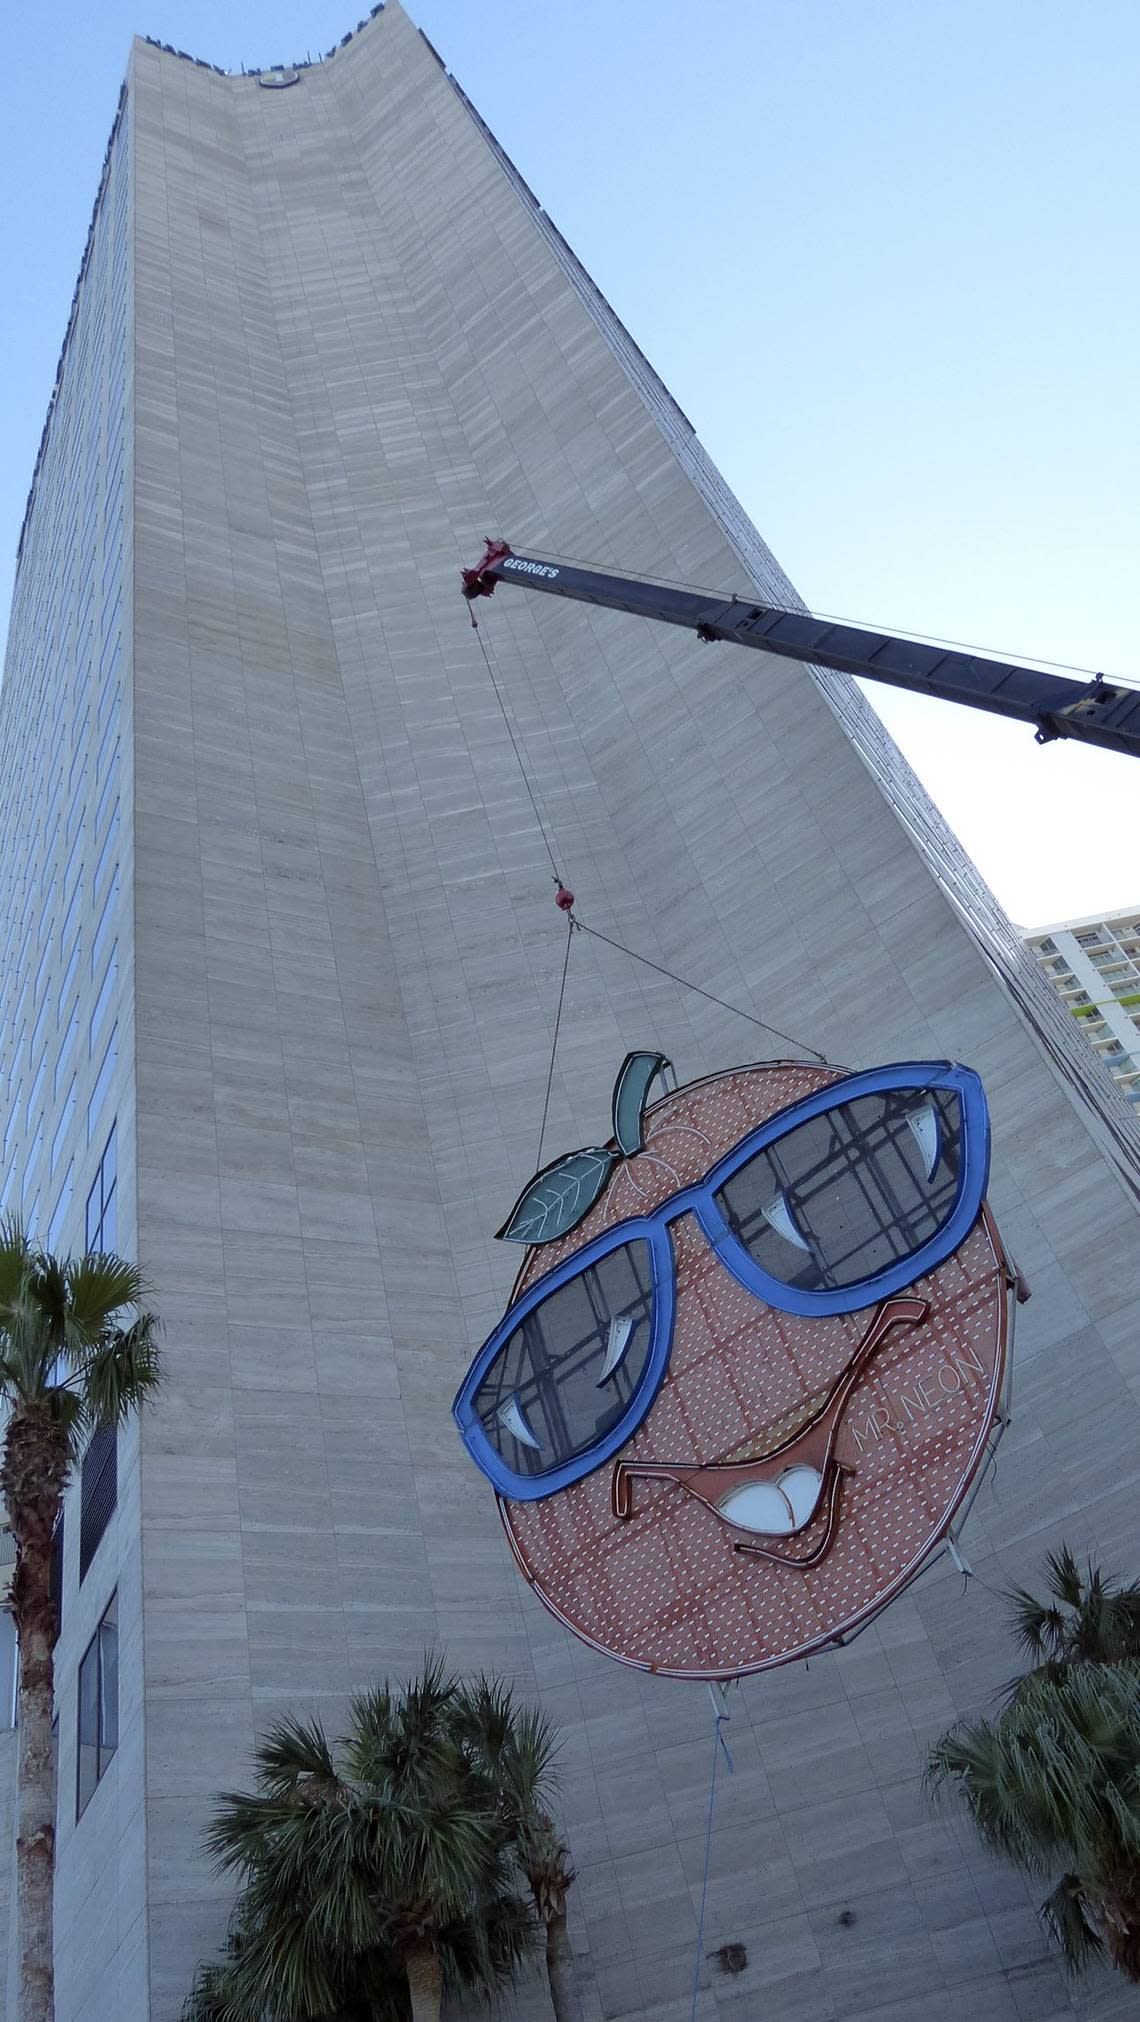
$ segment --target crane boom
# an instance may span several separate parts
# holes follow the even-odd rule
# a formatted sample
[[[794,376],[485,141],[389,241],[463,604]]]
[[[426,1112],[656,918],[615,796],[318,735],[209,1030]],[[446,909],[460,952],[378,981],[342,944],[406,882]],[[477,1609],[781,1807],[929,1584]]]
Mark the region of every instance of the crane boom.
[[[705,641],[726,640],[771,654],[852,674],[1028,723],[1041,743],[1067,738],[1140,757],[1140,690],[1112,684],[1099,675],[1087,684],[1042,670],[885,634],[767,605],[747,597],[716,598],[704,593],[514,553],[504,541],[489,541],[477,566],[462,572],[464,596],[471,600],[492,593],[500,581],[694,630]]]

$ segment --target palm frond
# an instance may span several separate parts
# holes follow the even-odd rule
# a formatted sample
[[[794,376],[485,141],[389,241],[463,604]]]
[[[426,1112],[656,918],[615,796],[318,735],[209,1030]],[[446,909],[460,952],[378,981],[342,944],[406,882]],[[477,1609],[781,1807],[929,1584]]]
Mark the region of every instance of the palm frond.
[[[141,1312],[125,1327],[106,1327],[98,1336],[69,1351],[72,1356],[72,1373],[66,1385],[82,1398],[85,1418],[92,1424],[123,1424],[154,1396],[162,1380],[162,1363],[158,1345],[159,1323],[153,1313]]]
[[[1038,1913],[1041,1923],[1060,1951],[1070,1972],[1079,1973],[1104,1951],[1103,1941],[1086,1915],[1080,1877],[1071,1873],[1063,1876],[1041,1905]]]
[[[17,1216],[7,1215],[0,1218],[0,1335],[5,1329],[9,1314],[22,1295],[34,1253],[25,1229]]]
[[[1078,1563],[1070,1547],[1065,1543],[1058,1550],[1047,1553],[1045,1560],[1046,1583],[1051,1594],[1060,1602],[1071,1609],[1080,1608],[1084,1595],[1084,1583]]]
[[[88,1253],[81,1257],[69,1259],[61,1268],[64,1283],[62,1301],[69,1320],[69,1341],[77,1348],[95,1342],[121,1312],[128,1308],[142,1309],[149,1289],[138,1267],[128,1260],[110,1253]]]
[[[1023,1589],[1015,1587],[1007,1591],[1006,1598],[1011,1610],[1015,1637],[1027,1655],[1037,1664],[1054,1657],[1063,1649],[1066,1617],[1056,1604],[1044,1603]]]
[[[264,1787],[276,1787],[304,1777],[338,1787],[340,1782],[332,1751],[319,1720],[315,1717],[309,1722],[294,1718],[284,1718],[275,1722],[268,1728],[255,1749],[255,1762],[259,1779]]]
[[[1091,1561],[1083,1568],[1066,1545],[1046,1560],[1047,1602],[1017,1587],[1008,1594],[1014,1634],[1033,1667],[1011,1683],[993,1720],[961,1721],[943,1735],[927,1759],[925,1784],[935,1798],[953,1790],[963,1802],[983,1843],[1024,1872],[1045,1877],[1063,1863],[1066,1871],[1041,1908],[1042,1921],[1074,1971],[1102,1949],[1126,1976],[1140,1978],[1140,1587],[1110,1581]]]
[[[418,1675],[402,1687],[387,1680],[352,1700],[346,1737],[334,1748],[318,1721],[279,1720],[256,1748],[254,1789],[220,1795],[205,1842],[216,1867],[241,1877],[243,1918],[223,1979],[204,1982],[211,1999],[219,1983],[237,2007],[215,2022],[325,2022],[325,2014],[403,2022],[408,1998],[400,1951],[430,1930],[439,1944],[447,1986],[486,1999],[507,1983],[535,1941],[536,1917],[521,1888],[523,1821],[513,1792],[526,1765],[534,1778],[546,1777],[556,1741],[548,1722],[519,1712],[507,1687],[487,1678],[466,1691],[438,1655],[430,1653]]]
[[[475,1913],[444,1925],[438,1933],[445,1992],[456,2000],[477,2000],[487,2003],[510,1987],[533,1950],[539,1933],[533,1910],[520,1896],[508,1889],[479,1900]]]

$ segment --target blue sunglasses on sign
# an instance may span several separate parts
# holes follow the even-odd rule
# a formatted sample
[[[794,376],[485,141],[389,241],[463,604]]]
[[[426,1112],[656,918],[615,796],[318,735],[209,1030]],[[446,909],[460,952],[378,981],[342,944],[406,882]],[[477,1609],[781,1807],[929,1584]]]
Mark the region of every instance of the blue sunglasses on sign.
[[[944,1061],[891,1065],[851,1075],[815,1092],[748,1133],[697,1183],[675,1193],[648,1214],[619,1223],[559,1263],[513,1303],[475,1358],[452,1409],[469,1455],[501,1495],[523,1502],[555,1494],[603,1465],[626,1444],[649,1412],[669,1366],[677,1286],[669,1224],[691,1213],[726,1270],[749,1292],[777,1310],[804,1316],[842,1315],[875,1304],[935,1269],[960,1246],[979,1215],[989,1175],[989,1117],[981,1080],[971,1070]]]

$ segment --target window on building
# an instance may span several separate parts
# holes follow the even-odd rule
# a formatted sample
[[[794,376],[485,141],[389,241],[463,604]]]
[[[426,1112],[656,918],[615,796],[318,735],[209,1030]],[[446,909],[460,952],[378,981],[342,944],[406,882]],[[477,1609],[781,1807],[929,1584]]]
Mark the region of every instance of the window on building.
[[[57,998],[57,1023],[62,1016],[65,1002],[78,968],[83,935],[79,932],[76,936],[69,955]]]
[[[73,1192],[74,1172],[74,1158],[69,1164],[66,1175],[50,1219],[47,1238],[47,1249],[54,1254],[61,1244],[64,1230],[70,1209]]]
[[[80,1818],[118,1747],[118,1664],[117,1595],[112,1598],[80,1664],[78,1678],[78,1734],[76,1818]]]
[[[85,1247],[87,1252],[106,1253],[115,1251],[117,1243],[117,1159],[116,1128],[113,1124],[85,1205]]]
[[[25,1131],[30,1127],[32,1116],[40,1102],[46,1076],[47,1063],[46,1058],[41,1057],[25,1104]],[[31,1058],[35,1058],[38,1042],[42,1035],[37,1032],[33,1037],[34,1044],[29,1049]]]
[[[104,876],[113,859],[117,844],[119,825],[119,803],[116,801],[100,851],[92,881],[92,900],[96,899],[102,887]]]
[[[32,1144],[25,1163],[21,1187],[21,1202],[26,1202],[32,1187],[40,1154],[43,1147],[44,1129],[43,1118],[41,1114]],[[25,1218],[30,1228],[31,1217]]]
[[[78,1000],[75,1005],[57,1055],[53,1072],[53,1099],[58,1096],[59,1090],[71,1060],[72,1049],[78,1036],[79,1026]]]
[[[89,1053],[93,1055],[105,1018],[113,1000],[117,988],[118,974],[117,941],[113,947],[89,1020]]]
[[[116,1023],[100,1066],[93,1091],[88,1104],[87,1119],[87,1141],[90,1145],[94,1137],[117,1065],[117,1027]]]
[[[118,900],[120,885],[120,873],[117,865],[94,935],[91,952],[91,967],[93,976],[113,921]]]
[[[79,1576],[81,1584],[85,1577],[117,1505],[117,1438],[115,1425],[98,1427],[89,1443],[81,1465]]]
[[[51,1147],[49,1170],[49,1177],[54,1175],[61,1158],[67,1135],[76,1107],[76,1081],[73,1075],[70,1088]]]

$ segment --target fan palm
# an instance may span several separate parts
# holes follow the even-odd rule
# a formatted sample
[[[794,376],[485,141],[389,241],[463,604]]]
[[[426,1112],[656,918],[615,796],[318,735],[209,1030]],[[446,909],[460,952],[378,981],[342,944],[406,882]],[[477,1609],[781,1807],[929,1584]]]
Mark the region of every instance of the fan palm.
[[[59,1625],[51,1575],[53,1540],[66,1487],[88,1433],[97,1426],[124,1423],[144,1402],[159,1382],[156,1318],[143,1308],[144,1286],[135,1266],[112,1254],[61,1260],[34,1246],[20,1226],[11,1220],[0,1223],[0,1401],[6,1416],[0,1460],[0,1487],[16,1549],[10,1603],[19,1642],[17,1813],[17,1900],[21,2022],[50,2022],[53,2013],[52,1904],[54,1873],[54,1650]]]
[[[581,2005],[567,1925],[567,1895],[577,1875],[549,1810],[555,1781],[553,1766],[558,1744],[554,1726],[537,1708],[516,1706],[510,1689],[497,1679],[482,1677],[474,1685],[461,1688],[458,1707],[461,1729],[494,1785],[506,1827],[519,1864],[525,1874],[544,1933],[548,1981],[556,2022],[581,2022]]]
[[[508,1981],[533,1940],[534,1919],[515,1889],[509,1837],[491,1780],[457,1729],[455,1681],[434,1658],[402,1691],[386,1683],[352,1701],[349,1732],[335,1754],[318,1721],[281,1720],[256,1750],[257,1792],[224,1794],[206,1839],[219,1867],[242,1876],[241,1925],[225,1967],[204,1990],[227,2022],[323,2022],[332,2017],[388,2022],[410,2012],[413,2022],[437,2022],[444,1988],[489,1993]]]
[[[1041,1907],[1042,1921],[1074,1971],[1101,1952],[1129,1979],[1140,1983],[1140,1587],[1111,1584],[1091,1564],[1083,1573],[1066,1547],[1047,1560],[1048,1599],[1044,1603],[1020,1588],[1009,1594],[1017,1640],[1032,1662],[1031,1670],[1010,1684],[995,1720],[961,1721],[935,1745],[926,1772],[932,1790],[952,1785],[962,1795],[983,1842],[1031,1877],[1051,1876],[1062,1861],[1067,1868]]]
[[[1020,1587],[1008,1593],[1016,1638],[1035,1668],[1052,1674],[1065,1665],[1086,1661],[1111,1663],[1125,1659],[1140,1659],[1140,1584],[1121,1586],[1105,1580],[1099,1568],[1089,1564],[1083,1573],[1070,1549],[1063,1545],[1058,1552],[1048,1554],[1045,1563],[1048,1600],[1042,1602]],[[1015,1681],[1010,1691],[1016,1691],[1024,1681]]]

